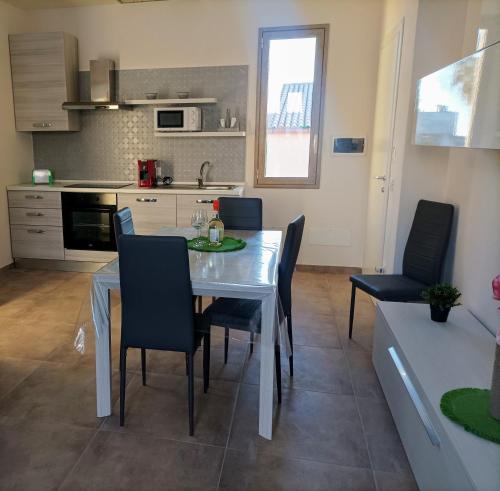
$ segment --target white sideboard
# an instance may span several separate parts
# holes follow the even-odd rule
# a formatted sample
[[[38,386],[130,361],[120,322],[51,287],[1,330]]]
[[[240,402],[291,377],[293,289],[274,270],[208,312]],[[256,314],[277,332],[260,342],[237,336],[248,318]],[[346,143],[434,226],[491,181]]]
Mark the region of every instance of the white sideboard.
[[[416,479],[421,491],[461,491],[465,490],[500,491],[500,445],[487,441],[469,433],[442,414],[440,408],[441,396],[449,390],[462,387],[490,388],[495,348],[495,340],[491,333],[463,307],[452,308],[448,322],[441,324],[430,321],[429,305],[386,302],[379,302],[374,331],[373,362]]]

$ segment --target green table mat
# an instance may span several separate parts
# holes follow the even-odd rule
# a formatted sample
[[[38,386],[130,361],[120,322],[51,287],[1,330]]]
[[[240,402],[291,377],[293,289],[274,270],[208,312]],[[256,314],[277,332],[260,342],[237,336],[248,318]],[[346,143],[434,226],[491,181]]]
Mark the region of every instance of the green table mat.
[[[462,388],[449,391],[443,395],[440,403],[441,411],[450,419],[461,426],[467,431],[487,440],[500,444],[500,421],[492,417],[489,412],[490,398],[490,391],[486,389],[468,388]]]
[[[225,236],[221,245],[219,246],[211,246],[208,241],[208,237],[203,237],[192,239],[187,241],[189,249],[198,251],[207,252],[227,252],[241,250],[246,246],[246,242],[244,240],[227,236]]]

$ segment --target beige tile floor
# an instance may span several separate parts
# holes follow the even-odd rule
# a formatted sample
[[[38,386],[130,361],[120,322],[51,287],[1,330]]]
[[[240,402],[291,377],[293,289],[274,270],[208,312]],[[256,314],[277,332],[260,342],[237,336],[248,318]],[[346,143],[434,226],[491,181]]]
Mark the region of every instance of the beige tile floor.
[[[114,416],[101,419],[95,417],[95,375],[92,337],[83,356],[72,349],[75,326],[84,300],[88,298],[90,274],[12,270],[0,273],[0,489],[11,490],[212,490],[416,490],[416,485],[369,357],[374,309],[369,298],[359,293],[354,341],[347,338],[350,286],[346,275],[296,273],[294,279],[294,317],[295,377],[290,380],[287,360],[283,360],[283,403],[275,408],[273,441],[267,441],[257,436],[259,348],[250,358],[247,336],[232,331],[228,365],[223,364],[223,336],[219,329],[213,335],[210,393],[202,394],[200,353],[197,357],[194,437],[188,437],[185,365],[183,355],[158,352],[148,353],[148,387],[141,386],[137,353],[130,353],[125,428],[120,428],[117,419],[117,350],[119,342],[119,297],[113,296]]]

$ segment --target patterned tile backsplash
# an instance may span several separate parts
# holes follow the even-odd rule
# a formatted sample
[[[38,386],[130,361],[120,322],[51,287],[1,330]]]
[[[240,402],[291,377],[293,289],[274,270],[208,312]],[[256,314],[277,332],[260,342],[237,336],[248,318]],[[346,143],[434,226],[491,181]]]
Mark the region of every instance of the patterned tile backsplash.
[[[135,106],[133,110],[111,111],[81,111],[81,131],[71,133],[33,133],[33,140],[35,168],[51,168],[58,179],[137,180],[137,159],[153,158],[161,161],[163,175],[169,175],[178,181],[195,181],[203,160],[208,160],[212,163],[206,180],[231,182],[244,180],[245,138],[163,138],[154,136],[153,106]],[[146,92],[159,92],[159,98],[176,98],[176,91],[190,91],[191,97],[215,97],[219,101],[214,105],[203,105],[203,131],[216,131],[218,119],[224,116],[228,107],[232,115],[239,114],[240,129],[245,131],[247,104],[248,66],[223,66],[215,67],[121,70],[116,72],[118,100],[143,99]],[[80,72],[80,100],[89,100],[89,72]]]

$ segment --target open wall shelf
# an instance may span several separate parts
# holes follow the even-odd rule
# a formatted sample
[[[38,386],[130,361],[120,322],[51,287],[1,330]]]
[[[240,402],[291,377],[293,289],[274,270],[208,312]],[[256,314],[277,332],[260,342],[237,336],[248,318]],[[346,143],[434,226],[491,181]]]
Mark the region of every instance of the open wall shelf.
[[[166,105],[164,106],[173,105],[186,105],[209,104],[217,104],[217,98],[186,98],[182,99],[176,98],[178,99],[148,99],[126,100],[124,104],[133,105]]]
[[[245,131],[223,132],[225,131],[202,131],[200,132],[155,132],[155,137],[178,138],[194,138],[207,137],[214,138],[243,137],[247,136]]]

